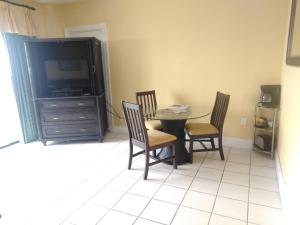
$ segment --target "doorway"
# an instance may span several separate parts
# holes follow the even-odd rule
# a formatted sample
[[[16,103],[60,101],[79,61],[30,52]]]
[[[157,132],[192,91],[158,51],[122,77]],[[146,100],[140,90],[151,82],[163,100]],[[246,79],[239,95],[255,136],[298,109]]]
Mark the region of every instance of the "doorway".
[[[110,77],[109,56],[108,46],[107,31],[106,24],[98,24],[94,25],[88,25],[80,26],[65,28],[65,37],[94,37],[101,41],[101,47],[102,57],[103,69],[105,86],[106,100],[108,103],[108,107],[112,104],[112,100],[111,85]],[[112,117],[110,113],[107,113],[108,123],[109,130],[110,129],[112,129]]]
[[[12,83],[11,76],[9,59],[7,51],[4,40],[0,33],[0,60],[1,64],[0,71],[1,76],[0,87],[0,107],[1,105],[0,112],[0,149],[11,144],[17,142],[21,139],[21,130],[18,112]]]

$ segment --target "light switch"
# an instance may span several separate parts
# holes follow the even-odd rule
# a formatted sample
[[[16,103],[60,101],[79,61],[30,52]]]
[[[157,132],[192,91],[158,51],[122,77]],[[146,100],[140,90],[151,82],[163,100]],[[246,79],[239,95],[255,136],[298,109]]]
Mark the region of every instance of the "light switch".
[[[242,126],[246,126],[247,124],[247,117],[241,117],[241,124]]]

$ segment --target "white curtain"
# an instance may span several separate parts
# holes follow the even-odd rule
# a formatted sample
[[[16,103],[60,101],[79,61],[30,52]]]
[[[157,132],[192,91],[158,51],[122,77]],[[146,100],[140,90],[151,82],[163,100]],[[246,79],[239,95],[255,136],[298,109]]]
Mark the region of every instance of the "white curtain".
[[[0,32],[15,33],[23,35],[32,36],[36,36],[36,28],[33,19],[32,14],[32,10],[28,9],[28,8],[16,6],[5,2],[0,1]]]
[[[1,63],[0,72],[1,81],[0,84],[0,107],[1,105],[0,112],[0,148],[7,145],[20,140],[21,138],[21,133],[19,117],[15,98],[12,85],[10,67],[9,60],[4,41],[0,33],[0,65]]]

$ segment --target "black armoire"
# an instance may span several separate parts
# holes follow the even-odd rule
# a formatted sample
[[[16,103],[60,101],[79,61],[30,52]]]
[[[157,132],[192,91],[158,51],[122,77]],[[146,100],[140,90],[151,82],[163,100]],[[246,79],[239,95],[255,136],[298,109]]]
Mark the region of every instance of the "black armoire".
[[[64,38],[60,39],[36,39],[25,44],[28,56],[28,60],[33,98],[40,140],[45,145],[47,141],[58,141],[83,140],[96,139],[102,142],[104,136],[108,126],[107,120],[105,94],[103,72],[101,54],[101,42],[95,38]]]

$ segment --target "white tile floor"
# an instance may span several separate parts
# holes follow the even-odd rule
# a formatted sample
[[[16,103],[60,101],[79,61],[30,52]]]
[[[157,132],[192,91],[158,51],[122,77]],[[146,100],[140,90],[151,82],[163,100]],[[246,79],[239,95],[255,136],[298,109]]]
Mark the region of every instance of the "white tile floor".
[[[34,143],[25,145],[19,144],[0,150],[0,215],[1,213],[0,225],[104,225],[125,225],[129,224],[142,225],[158,225],[162,224],[181,225],[283,225],[282,210],[277,181],[274,161],[262,154],[245,149],[225,148],[226,161],[220,161],[218,152],[202,153],[194,153],[194,163],[178,166],[178,170],[173,170],[171,165],[159,164],[150,168],[147,182],[142,179],[144,162],[143,155],[134,160],[132,170],[127,170],[128,147],[127,136],[123,134],[109,133],[106,137],[104,143],[91,142],[87,143],[75,143],[51,144],[45,147],[40,143]]]

